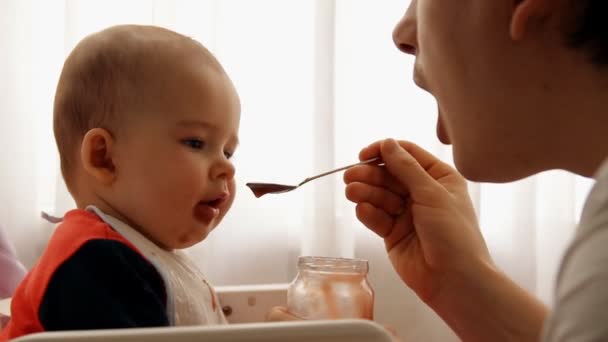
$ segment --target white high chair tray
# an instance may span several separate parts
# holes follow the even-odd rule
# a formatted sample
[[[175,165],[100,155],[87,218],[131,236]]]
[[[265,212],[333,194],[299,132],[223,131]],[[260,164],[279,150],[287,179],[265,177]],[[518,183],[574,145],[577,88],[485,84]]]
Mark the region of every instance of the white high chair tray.
[[[61,332],[50,332],[28,335],[11,341],[13,342],[163,342],[261,342],[303,342],[307,341],[324,342],[391,342],[392,338],[383,327],[373,322],[362,320],[340,320],[338,321],[316,321],[273,323],[256,323],[201,327],[146,328],[138,329],[100,330]]]
[[[318,321],[274,323],[262,323],[265,315],[271,307],[279,305],[285,306],[287,284],[260,285],[216,288],[223,307],[230,307],[232,312],[228,317],[230,325],[222,326],[186,327],[130,329],[75,331],[67,332],[49,332],[29,335],[16,339],[11,342],[149,342],[251,342],[277,342],[281,341],[298,342],[310,341],[321,342],[391,342],[392,338],[384,328],[374,322],[363,320]],[[10,299],[0,300],[0,314],[10,315]]]

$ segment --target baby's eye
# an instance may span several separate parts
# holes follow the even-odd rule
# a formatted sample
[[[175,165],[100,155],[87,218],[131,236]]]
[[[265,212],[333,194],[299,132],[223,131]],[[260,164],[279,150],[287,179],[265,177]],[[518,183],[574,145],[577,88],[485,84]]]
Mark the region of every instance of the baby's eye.
[[[181,142],[190,148],[199,150],[201,149],[205,146],[205,142],[203,140],[197,139],[186,139]]]
[[[226,151],[225,150],[224,154],[227,159],[231,159],[234,154],[234,152]]]

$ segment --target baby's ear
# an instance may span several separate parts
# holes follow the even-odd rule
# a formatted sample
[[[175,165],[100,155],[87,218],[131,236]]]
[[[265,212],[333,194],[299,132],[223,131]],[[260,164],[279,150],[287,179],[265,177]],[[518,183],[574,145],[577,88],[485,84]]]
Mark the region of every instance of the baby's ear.
[[[519,0],[515,5],[514,12],[511,19],[510,30],[511,39],[515,41],[519,41],[523,39],[527,32],[534,23],[545,18],[550,15],[552,11],[555,11],[557,7],[556,2],[549,0]]]
[[[109,185],[114,181],[116,173],[114,163],[112,159],[113,155],[112,151],[114,139],[108,131],[102,128],[93,128],[86,133],[81,143],[80,155],[83,166],[86,173],[94,178],[99,182],[105,185]]]

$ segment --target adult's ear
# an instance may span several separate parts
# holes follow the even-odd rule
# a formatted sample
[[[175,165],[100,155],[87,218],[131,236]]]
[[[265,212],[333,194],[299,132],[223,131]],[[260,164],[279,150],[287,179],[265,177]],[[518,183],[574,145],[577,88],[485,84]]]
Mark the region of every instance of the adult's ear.
[[[85,172],[102,184],[109,185],[115,180],[116,174],[115,166],[113,160],[113,146],[114,140],[111,134],[106,130],[102,128],[93,128],[86,133],[82,141],[80,152],[81,159]]]
[[[558,1],[550,0],[515,0],[515,6],[510,25],[510,34],[512,39],[516,41],[522,40],[533,23],[542,18],[546,17],[552,10],[556,8]]]

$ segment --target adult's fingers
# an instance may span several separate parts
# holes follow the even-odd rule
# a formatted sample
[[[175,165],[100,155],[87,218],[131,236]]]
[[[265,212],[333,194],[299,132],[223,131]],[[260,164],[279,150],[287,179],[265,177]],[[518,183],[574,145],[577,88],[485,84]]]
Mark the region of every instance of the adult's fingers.
[[[396,194],[403,196],[407,196],[407,191],[398,180],[389,173],[384,166],[366,165],[359,165],[348,169],[344,173],[343,179],[346,184],[357,182],[365,183],[379,187],[385,188]]]
[[[346,186],[345,193],[347,199],[355,203],[362,203],[364,202],[372,204],[374,207],[382,209],[390,215],[397,215],[404,211],[405,200],[400,196],[386,189],[366,184],[367,183],[354,182],[356,183],[351,183]]]
[[[372,231],[381,237],[384,238],[390,235],[393,229],[394,217],[390,215],[383,210],[375,207],[369,203],[359,203],[356,207],[356,215],[360,222]]]
[[[380,149],[381,156],[388,171],[407,188],[413,201],[427,204],[431,204],[441,198],[436,193],[445,191],[442,185],[428,173],[426,167],[433,167],[433,164],[423,165],[410,153],[393,139],[387,139],[381,144]],[[432,163],[441,163],[438,159],[434,158]],[[429,162],[425,158],[424,162]]]
[[[456,173],[456,171],[449,165],[441,161],[435,156],[421,147],[409,141],[397,141],[398,145],[409,153],[418,163],[433,179],[437,180],[450,174]],[[360,160],[366,160],[377,157],[382,156],[381,150],[383,145],[384,145],[389,141],[394,139],[386,139],[384,140],[377,141],[362,149],[359,155]]]

